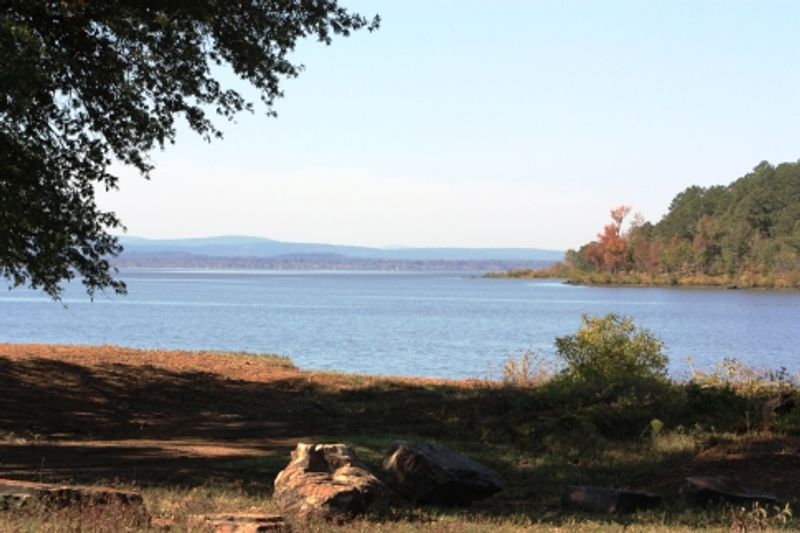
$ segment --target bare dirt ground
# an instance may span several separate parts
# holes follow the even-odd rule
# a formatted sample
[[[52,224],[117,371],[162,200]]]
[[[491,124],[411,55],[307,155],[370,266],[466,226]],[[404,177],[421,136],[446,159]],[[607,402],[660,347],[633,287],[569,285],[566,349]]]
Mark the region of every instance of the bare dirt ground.
[[[348,388],[369,386],[370,378],[302,372],[287,362],[259,356],[128,349],[106,346],[0,345],[0,476],[19,479],[89,483],[111,480],[142,485],[193,484],[220,478],[246,478],[269,492],[273,476],[287,461],[289,452],[296,443],[332,427],[325,397]],[[435,380],[413,380],[415,384],[441,383]]]
[[[684,466],[685,475],[724,475],[735,479],[746,480],[753,489],[774,492],[784,498],[797,500],[800,496],[800,438],[764,434],[736,442],[711,444],[697,453],[690,463]]]

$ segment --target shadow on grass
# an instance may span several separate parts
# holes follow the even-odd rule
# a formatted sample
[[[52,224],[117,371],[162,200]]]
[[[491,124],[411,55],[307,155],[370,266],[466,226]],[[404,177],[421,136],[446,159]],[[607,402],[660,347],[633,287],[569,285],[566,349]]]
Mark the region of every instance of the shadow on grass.
[[[569,484],[591,484],[659,491],[672,498],[682,478],[699,468],[694,443],[666,451],[655,450],[645,434],[649,412],[639,412],[637,422],[618,436],[601,427],[595,412],[571,405],[564,390],[435,384],[423,382],[361,379],[296,372],[272,380],[252,381],[228,379],[219,374],[191,371],[174,371],[143,365],[110,364],[88,367],[50,359],[17,359],[0,356],[0,476],[21,479],[91,483],[115,482],[168,489],[237,481],[248,493],[270,495],[275,474],[287,464],[289,451],[301,440],[338,441],[351,444],[366,461],[378,464],[385,448],[395,439],[424,439],[444,444],[496,469],[507,481],[506,491],[484,502],[477,503],[466,512],[483,517],[525,517],[557,523],[579,515],[562,509],[559,498]],[[795,492],[784,497],[797,498],[796,485],[790,485]],[[715,469],[710,461],[705,468],[710,473]]]

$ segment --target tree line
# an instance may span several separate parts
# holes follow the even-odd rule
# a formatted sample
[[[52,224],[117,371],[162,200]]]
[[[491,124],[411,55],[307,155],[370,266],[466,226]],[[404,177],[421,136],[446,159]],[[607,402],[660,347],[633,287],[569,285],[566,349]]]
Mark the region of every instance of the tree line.
[[[800,286],[800,162],[785,163],[774,166],[765,161],[757,165],[751,172],[729,184],[708,187],[692,186],[677,195],[662,219],[654,224],[635,214],[626,225],[632,208],[624,205],[611,210],[611,222],[604,227],[595,240],[565,254],[565,263],[556,267],[556,271],[590,281],[621,282],[655,282],[741,285],[746,286]]]

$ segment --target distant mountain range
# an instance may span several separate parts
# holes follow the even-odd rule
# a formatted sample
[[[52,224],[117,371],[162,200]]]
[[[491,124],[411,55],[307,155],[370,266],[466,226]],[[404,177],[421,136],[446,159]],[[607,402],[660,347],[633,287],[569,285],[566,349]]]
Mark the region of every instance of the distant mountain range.
[[[404,270],[492,270],[500,268],[533,267],[551,264],[563,258],[563,251],[529,248],[383,248],[315,243],[294,243],[249,236],[224,236],[200,238],[158,240],[138,237],[121,236],[120,241],[125,249],[116,262],[117,266],[253,268],[352,268]]]

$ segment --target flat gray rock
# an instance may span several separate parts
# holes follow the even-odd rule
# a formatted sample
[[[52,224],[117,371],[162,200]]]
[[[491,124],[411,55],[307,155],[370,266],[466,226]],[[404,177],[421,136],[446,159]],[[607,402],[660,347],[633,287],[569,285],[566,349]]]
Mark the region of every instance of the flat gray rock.
[[[681,493],[686,502],[693,505],[702,506],[724,502],[740,505],[752,505],[753,503],[772,504],[778,503],[779,499],[773,494],[751,490],[735,480],[724,476],[696,476],[685,478]]]
[[[402,497],[413,502],[443,505],[469,505],[474,501],[486,498],[502,490],[503,482],[499,474],[493,470],[446,448],[427,443],[410,443],[397,440],[386,452],[383,467],[387,475],[389,485]]]

